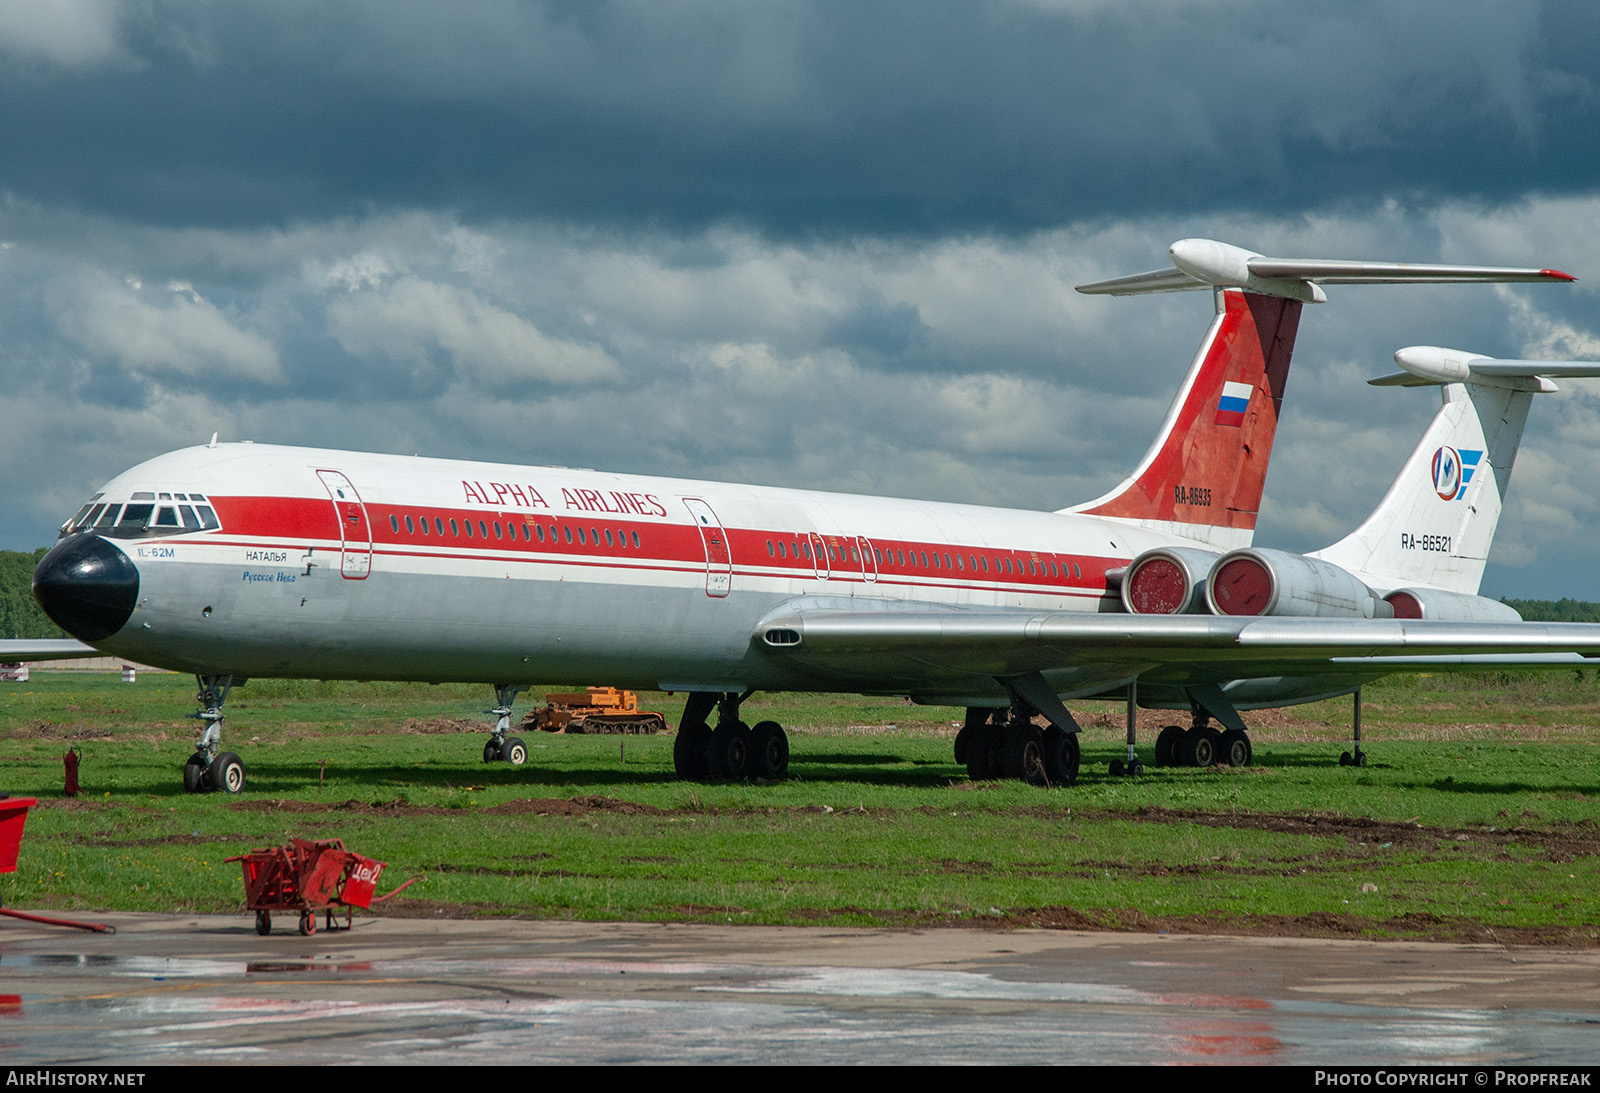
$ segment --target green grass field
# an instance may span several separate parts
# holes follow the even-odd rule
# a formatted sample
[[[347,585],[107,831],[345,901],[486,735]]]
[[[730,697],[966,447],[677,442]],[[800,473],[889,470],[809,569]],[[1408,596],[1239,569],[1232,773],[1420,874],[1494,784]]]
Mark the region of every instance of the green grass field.
[[[342,838],[350,848],[390,863],[380,891],[415,873],[425,876],[382,913],[781,923],[898,924],[976,923],[1596,944],[1600,939],[1599,729],[1593,727],[1600,690],[1593,672],[1408,678],[1367,689],[1363,713],[1368,769],[1337,766],[1350,732],[1348,700],[1248,716],[1257,745],[1251,769],[1150,769],[1140,780],[1110,779],[1105,766],[1122,752],[1119,704],[1074,704],[1084,723],[1084,773],[1073,788],[970,782],[950,754],[958,711],[851,697],[755,696],[746,711],[782,721],[791,730],[791,779],[779,784],[677,782],[672,776],[672,737],[527,736],[533,759],[522,769],[480,762],[488,687],[252,682],[229,698],[225,744],[247,762],[250,784],[240,797],[185,795],[179,773],[195,734],[192,679],[149,673],[126,685],[114,676],[36,672],[31,682],[0,686],[0,790],[41,798],[30,818],[17,873],[0,879],[6,904],[28,908],[243,912],[243,888],[231,855],[297,838]],[[83,797],[63,800],[61,755],[80,748]],[[1163,714],[1142,712],[1140,749],[1147,756]],[[675,723],[682,699],[641,695]]]

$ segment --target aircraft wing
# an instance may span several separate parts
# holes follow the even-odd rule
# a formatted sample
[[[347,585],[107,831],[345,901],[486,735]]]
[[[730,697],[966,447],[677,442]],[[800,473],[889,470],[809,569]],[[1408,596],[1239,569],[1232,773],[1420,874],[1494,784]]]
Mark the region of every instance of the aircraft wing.
[[[952,678],[997,680],[1042,672],[1063,692],[1088,690],[1113,679],[1144,676],[1218,680],[1352,671],[1375,675],[1447,667],[1488,667],[1532,662],[1545,666],[1600,663],[1600,624],[1500,622],[1478,623],[1399,619],[1329,619],[1195,615],[1173,616],[1012,611],[821,609],[785,605],[764,619],[755,637],[772,652],[800,666],[847,672],[851,660],[888,668],[914,687],[919,676],[946,693]]]
[[[0,663],[18,663],[28,661],[83,658],[105,656],[101,650],[72,639],[0,639]]]

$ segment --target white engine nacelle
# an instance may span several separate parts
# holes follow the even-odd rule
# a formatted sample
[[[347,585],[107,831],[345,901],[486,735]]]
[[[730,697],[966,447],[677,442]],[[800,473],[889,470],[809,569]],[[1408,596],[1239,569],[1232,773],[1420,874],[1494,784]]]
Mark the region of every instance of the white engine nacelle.
[[[1520,614],[1508,605],[1485,597],[1426,588],[1404,588],[1389,592],[1383,599],[1392,607],[1395,618],[1467,622],[1522,622]]]
[[[1220,556],[1217,552],[1185,547],[1162,547],[1145,551],[1130,564],[1122,581],[1121,596],[1124,609],[1130,613],[1167,615],[1204,613],[1208,610],[1205,595],[1206,575]]]
[[[1394,610],[1360,579],[1337,565],[1289,552],[1248,547],[1225,555],[1213,566],[1206,583],[1206,597],[1212,611],[1218,615],[1255,616],[1392,618]]]

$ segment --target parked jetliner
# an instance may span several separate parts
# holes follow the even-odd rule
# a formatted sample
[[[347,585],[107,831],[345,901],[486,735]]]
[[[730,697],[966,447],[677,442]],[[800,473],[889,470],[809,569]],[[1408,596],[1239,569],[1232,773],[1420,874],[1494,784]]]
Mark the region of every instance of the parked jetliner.
[[[785,773],[788,741],[776,722],[745,726],[740,706],[756,690],[854,691],[967,707],[967,728],[956,745],[973,773],[1069,784],[1078,770],[1077,726],[1061,700],[1207,667],[1199,683],[1172,682],[1198,710],[1232,710],[1217,681],[1283,672],[1289,663],[1314,676],[1339,657],[1568,651],[1600,655],[1600,627],[1386,619],[1374,599],[1347,619],[1134,613],[1154,607],[1173,574],[1151,561],[1194,547],[1220,554],[1250,546],[1302,303],[1324,299],[1319,284],[1418,281],[1571,281],[1559,271],[1273,259],[1207,240],[1185,240],[1170,248],[1175,269],[1083,287],[1113,293],[1213,288],[1217,314],[1152,448],[1125,482],[1095,502],[1051,513],[613,474],[214,441],[154,458],[112,479],[82,507],[34,573],[35,598],[66,631],[108,653],[197,675],[204,732],[183,772],[189,790],[242,789],[244,765],[221,747],[222,708],[229,689],[250,676],[492,682],[499,704],[484,760],[525,761],[526,745],[508,734],[513,697],[536,679],[573,678],[691,693],[673,752],[680,777]],[[1259,596],[1260,577],[1239,586]]]
[[[1131,613],[1413,619],[1430,621],[1520,623],[1520,617],[1509,605],[1477,596],[1533,394],[1558,390],[1549,377],[1600,376],[1600,363],[1498,360],[1438,347],[1409,347],[1394,354],[1403,372],[1369,381],[1378,386],[1440,386],[1443,404],[1377,508],[1357,530],[1331,546],[1305,555],[1247,547],[1224,554],[1190,545],[1149,550],[1132,564],[1121,585],[1122,603]],[[1397,671],[1514,663],[1547,667],[1582,664],[1582,657],[1549,653],[1445,658],[1415,654],[1374,657],[1335,656],[1314,663],[1265,655],[1165,663],[1141,674],[1128,696],[1147,708],[1192,709],[1197,723],[1188,730],[1167,725],[1156,742],[1157,764],[1248,764],[1252,746],[1237,711],[1294,704],[1351,693],[1366,682]],[[1131,708],[1127,761],[1113,761],[1112,773],[1136,772]],[[1357,713],[1357,747],[1340,760],[1364,767]],[[1220,733],[1205,724],[1213,717],[1228,730]]]

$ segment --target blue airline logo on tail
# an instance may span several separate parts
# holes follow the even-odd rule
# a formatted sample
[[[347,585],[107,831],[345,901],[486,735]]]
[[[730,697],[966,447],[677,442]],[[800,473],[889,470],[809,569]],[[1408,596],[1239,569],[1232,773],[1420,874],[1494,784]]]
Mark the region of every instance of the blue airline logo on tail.
[[[1461,496],[1471,480],[1484,454],[1482,450],[1460,450],[1444,445],[1435,451],[1431,463],[1431,474],[1433,487],[1442,500],[1449,501]]]

